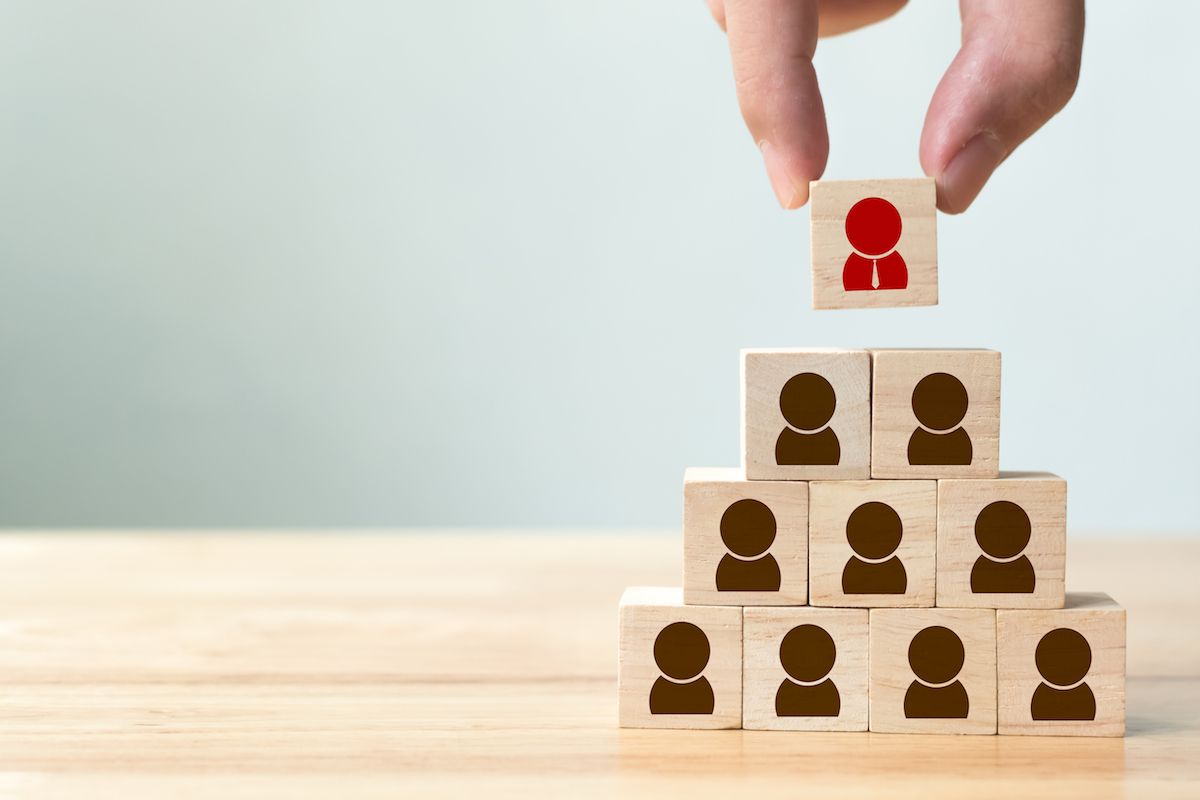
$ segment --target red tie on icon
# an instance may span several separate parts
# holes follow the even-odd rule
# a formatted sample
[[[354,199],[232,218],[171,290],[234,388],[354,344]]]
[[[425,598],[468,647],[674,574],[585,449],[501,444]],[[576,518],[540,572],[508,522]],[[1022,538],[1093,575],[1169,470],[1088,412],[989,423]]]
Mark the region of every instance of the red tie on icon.
[[[902,221],[896,207],[883,198],[871,197],[858,201],[847,214],[845,226],[847,238],[854,251],[848,258],[843,269],[843,286],[846,291],[907,288],[908,274],[907,267],[902,257],[895,249],[901,235]]]

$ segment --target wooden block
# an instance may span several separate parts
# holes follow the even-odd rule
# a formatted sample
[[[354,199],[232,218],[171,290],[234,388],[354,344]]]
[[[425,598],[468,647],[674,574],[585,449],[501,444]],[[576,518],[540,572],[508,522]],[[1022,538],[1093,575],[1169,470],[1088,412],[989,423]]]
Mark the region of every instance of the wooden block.
[[[864,350],[747,349],[742,351],[742,445],[744,474],[751,480],[792,480],[869,478],[870,471],[870,355]]]
[[[871,732],[995,734],[997,729],[996,612],[991,609],[880,609],[870,611],[870,728]]]
[[[826,731],[866,731],[868,726],[868,613],[867,609],[772,608],[750,607],[744,609],[743,724],[744,729]]]
[[[1022,608],[1062,608],[1064,600],[1067,482],[1053,474],[1007,472],[992,480],[942,480],[938,482],[937,605],[952,607]]]
[[[994,350],[873,350],[872,441],[872,478],[997,478],[999,471],[1000,387],[1000,354]]]
[[[747,481],[739,468],[688,468],[684,481],[684,601],[689,604],[714,605],[803,605],[807,603],[808,553],[808,483],[792,481]]]
[[[1125,733],[1126,611],[1103,593],[1068,593],[1062,610],[998,610],[999,733],[1003,734],[1118,737]]]
[[[811,183],[811,252],[813,308],[822,309],[937,305],[938,297],[935,184],[932,178],[852,181],[817,181]]]
[[[935,602],[936,570],[936,520],[937,490],[935,481],[850,481],[842,482],[810,482],[809,535],[810,604],[816,606],[869,607],[932,607]]]
[[[622,596],[619,609],[620,636],[618,674],[619,716],[620,727],[715,729],[739,728],[741,724],[742,690],[742,611],[741,607],[684,606],[681,588],[631,587]]]

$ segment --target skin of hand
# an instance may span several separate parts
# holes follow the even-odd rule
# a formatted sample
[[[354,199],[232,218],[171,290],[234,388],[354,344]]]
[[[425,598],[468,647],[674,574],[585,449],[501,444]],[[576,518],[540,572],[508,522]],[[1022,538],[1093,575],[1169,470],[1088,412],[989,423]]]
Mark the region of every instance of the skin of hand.
[[[935,91],[925,119],[919,150],[922,169],[936,181],[938,207],[945,213],[960,213],[968,208],[996,168],[1024,141],[1067,104],[1078,83],[1085,17],[1083,0],[961,0],[962,45]],[[773,189],[783,209],[796,209],[808,201],[809,181],[820,178],[828,160],[829,140],[822,100],[812,60],[819,37],[841,34],[887,18],[901,9],[907,0],[707,0],[712,15],[728,35],[739,106],[750,132],[759,147]]]

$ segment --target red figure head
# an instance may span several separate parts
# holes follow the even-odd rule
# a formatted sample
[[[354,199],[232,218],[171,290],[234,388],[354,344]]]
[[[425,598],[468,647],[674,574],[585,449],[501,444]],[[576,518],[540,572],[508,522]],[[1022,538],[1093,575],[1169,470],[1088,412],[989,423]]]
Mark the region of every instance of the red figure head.
[[[853,248],[860,253],[867,256],[880,256],[894,249],[900,237],[902,226],[901,218],[896,208],[887,200],[875,196],[858,201],[847,214],[845,225],[846,235]]]

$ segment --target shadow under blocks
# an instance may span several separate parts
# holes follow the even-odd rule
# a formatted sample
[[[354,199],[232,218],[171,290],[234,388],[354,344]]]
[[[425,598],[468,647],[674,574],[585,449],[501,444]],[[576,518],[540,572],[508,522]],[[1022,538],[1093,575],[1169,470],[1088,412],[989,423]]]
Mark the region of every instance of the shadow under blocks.
[[[683,587],[630,587],[619,601],[619,720],[622,727],[699,728],[1120,737],[1125,733],[1125,611],[1104,593],[1065,593],[1067,481],[1051,473],[999,471],[1000,353],[983,349],[904,349],[848,350],[771,348],[741,351],[741,466],[687,469],[683,484]]]

